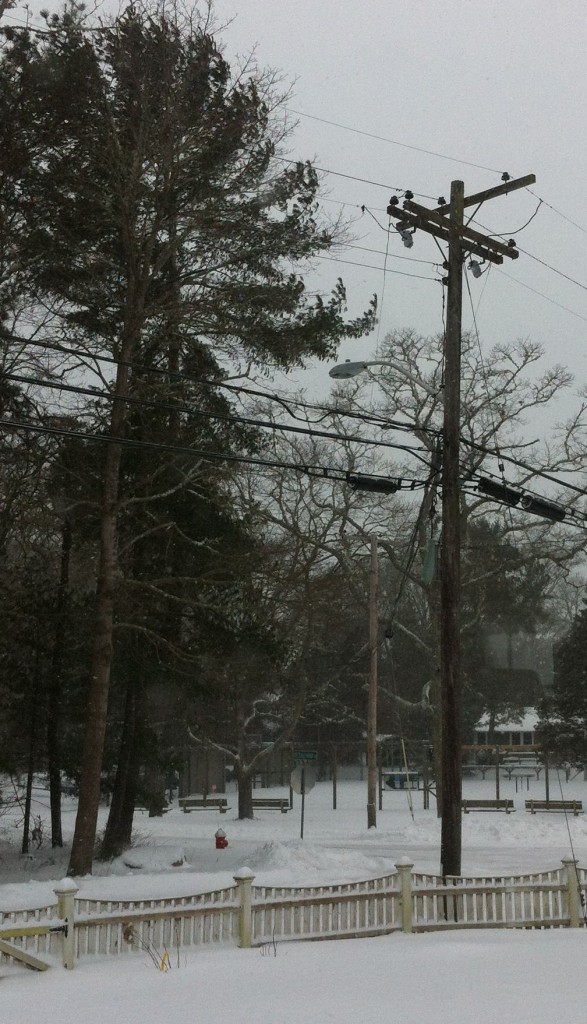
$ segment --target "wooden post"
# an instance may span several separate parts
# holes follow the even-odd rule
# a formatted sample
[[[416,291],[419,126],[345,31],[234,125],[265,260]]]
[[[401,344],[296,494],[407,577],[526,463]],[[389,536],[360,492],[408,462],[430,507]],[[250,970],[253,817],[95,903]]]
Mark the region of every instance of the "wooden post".
[[[66,878],[55,885],[54,890],[57,897],[58,907],[58,915],[62,922],[66,925],[67,929],[63,936],[62,954],[64,968],[72,969],[75,964],[75,896],[78,891],[78,887],[72,878]]]
[[[239,944],[240,948],[251,948],[253,936],[252,931],[252,886],[255,876],[253,872],[247,867],[243,867],[233,876],[238,887],[240,908],[239,917]]]
[[[381,745],[379,745],[378,750],[378,808],[381,812],[383,808],[383,750]]]
[[[428,745],[427,741],[422,741],[422,764],[423,786],[423,809],[427,810],[429,809],[430,787],[430,774],[428,758]]]
[[[545,799],[548,804],[550,800],[549,771],[549,762],[548,755],[545,751],[544,756],[544,761],[545,795]]]
[[[495,787],[496,793],[496,799],[500,799],[500,773],[499,775],[500,767],[500,750],[499,746],[495,746],[495,761],[496,783]]]
[[[570,855],[562,859],[564,869],[567,893],[569,920],[570,927],[580,927],[581,907],[577,869],[577,860]]]
[[[336,745],[333,745],[332,750],[332,794],[333,810],[337,809],[337,770],[338,764],[337,753],[337,749]]]
[[[461,336],[463,248],[462,243],[464,186],[462,181],[453,181],[451,185],[448,262],[447,315],[445,351],[442,485],[441,602],[441,650],[440,666],[442,819],[441,830],[441,871],[443,875],[461,875],[461,750],[460,621],[460,487],[459,483]]]
[[[377,606],[378,584],[378,536],[372,535],[370,539],[371,545],[369,621],[369,640],[370,668],[368,698],[367,725],[367,822],[368,828],[376,827],[377,821],[376,801],[377,787],[377,673],[378,651],[378,611]]]
[[[413,929],[413,908],[412,903],[413,899],[411,874],[414,864],[406,857],[402,857],[395,865],[398,873],[400,885],[400,890],[402,930],[405,933],[411,933]]]

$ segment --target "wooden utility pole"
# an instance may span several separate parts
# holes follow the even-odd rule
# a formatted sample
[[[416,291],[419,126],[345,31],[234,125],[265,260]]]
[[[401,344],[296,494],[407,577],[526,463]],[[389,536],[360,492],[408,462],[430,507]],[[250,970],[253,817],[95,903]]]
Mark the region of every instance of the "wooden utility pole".
[[[442,803],[441,846],[441,869],[443,874],[461,874],[461,730],[460,631],[460,499],[459,476],[461,339],[462,293],[462,266],[461,233],[463,228],[464,186],[462,181],[452,181],[451,192],[449,236],[446,333],[445,340],[442,487],[442,528],[440,597],[440,653],[442,765],[441,785]]]
[[[459,475],[462,281],[464,255],[473,254],[493,263],[502,264],[504,256],[514,259],[519,255],[513,240],[506,243],[472,229],[464,224],[464,209],[534,183],[536,177],[532,174],[513,181],[504,174],[504,184],[465,198],[463,182],[452,181],[450,204],[441,203],[436,210],[429,210],[407,198],[401,210],[396,199],[391,199],[387,213],[399,221],[398,229],[420,229],[448,243],[447,318],[445,345],[442,492],[440,675],[441,732],[441,874],[446,875],[461,875],[461,670],[460,647],[460,496]]]
[[[376,801],[377,795],[377,712],[378,680],[377,676],[378,664],[378,536],[372,535],[370,539],[371,543],[369,616],[369,643],[370,665],[367,720],[367,810],[368,828],[376,827],[377,821]]]

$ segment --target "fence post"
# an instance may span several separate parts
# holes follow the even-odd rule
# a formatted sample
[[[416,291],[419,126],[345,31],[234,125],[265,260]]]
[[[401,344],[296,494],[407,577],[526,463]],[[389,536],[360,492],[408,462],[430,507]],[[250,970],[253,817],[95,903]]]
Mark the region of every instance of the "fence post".
[[[400,890],[402,929],[403,933],[411,933],[413,929],[413,901],[412,878],[412,869],[414,865],[407,857],[402,857],[395,865],[398,873],[400,884]]]
[[[570,927],[579,927],[581,911],[577,867],[577,861],[570,855],[562,859],[565,875]]]
[[[72,879],[66,878],[55,885],[54,889],[58,903],[58,917],[65,923],[67,931],[63,934],[62,953],[64,967],[71,969],[75,963],[75,896],[78,891],[78,887]]]
[[[247,867],[243,867],[233,876],[238,887],[240,908],[239,915],[239,928],[240,942],[239,944],[241,948],[250,948],[252,944],[252,886],[255,876],[253,872]]]

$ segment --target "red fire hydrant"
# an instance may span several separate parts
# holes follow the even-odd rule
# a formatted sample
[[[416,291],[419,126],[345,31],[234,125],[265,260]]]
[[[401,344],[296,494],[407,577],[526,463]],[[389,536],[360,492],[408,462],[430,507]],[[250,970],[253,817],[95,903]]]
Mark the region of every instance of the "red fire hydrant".
[[[228,841],[225,833],[220,827],[215,834],[215,843],[216,849],[225,849],[228,845]]]

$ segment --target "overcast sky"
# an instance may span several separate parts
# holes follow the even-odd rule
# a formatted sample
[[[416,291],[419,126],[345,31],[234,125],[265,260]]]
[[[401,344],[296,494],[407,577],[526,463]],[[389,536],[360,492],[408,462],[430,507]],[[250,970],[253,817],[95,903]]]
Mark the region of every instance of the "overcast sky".
[[[515,177],[536,173],[535,196],[525,191],[491,201],[478,215],[482,226],[515,238],[520,247],[583,284],[579,287],[524,254],[470,283],[481,339],[486,352],[496,342],[528,337],[543,344],[549,361],[570,365],[581,388],[586,377],[587,289],[587,190],[585,126],[587,6],[580,0],[336,0],[216,0],[217,22],[229,23],[222,36],[229,59],[255,51],[260,65],[279,68],[294,85],[288,115],[297,126],[291,140],[291,157],[310,158],[333,174],[324,174],[324,210],[333,217],[341,210],[354,224],[354,246],[338,256],[349,263],[318,263],[321,287],[328,290],[340,273],[347,285],[351,313],[364,309],[374,291],[380,300],[381,326],[369,337],[343,345],[340,357],[365,358],[373,354],[378,337],[395,327],[410,326],[426,334],[441,330],[442,291],[433,265],[398,258],[433,261],[441,258],[432,238],[420,232],[408,252],[394,233],[386,262],[386,203],[399,188],[432,197],[421,201],[431,206],[439,195],[449,196],[451,179],[462,178],[468,193],[498,185],[505,170]],[[318,365],[304,378],[311,390],[327,383],[325,366]],[[471,326],[471,308],[465,287],[464,326]],[[517,231],[536,211],[538,196],[545,201],[526,230]],[[22,5],[11,16],[24,16]],[[403,274],[422,274],[426,281]]]
[[[295,83],[289,115],[299,122],[292,140],[292,155],[313,159],[322,168],[380,183],[383,188],[331,174],[324,176],[328,213],[334,213],[345,202],[345,213],[355,220],[355,244],[385,252],[385,209],[390,196],[400,187],[435,197],[449,195],[451,179],[463,179],[467,193],[499,185],[503,170],[516,177],[533,172],[538,180],[532,190],[545,201],[531,224],[522,232],[516,231],[535,211],[539,200],[526,191],[494,200],[478,213],[482,225],[515,237],[520,247],[583,284],[580,288],[523,254],[470,284],[475,304],[480,300],[477,325],[486,351],[496,342],[528,337],[543,344],[549,361],[571,365],[581,387],[586,377],[587,293],[587,190],[585,125],[587,6],[580,0],[395,0],[215,0],[219,20],[233,19],[224,36],[228,55],[245,54],[256,46],[259,63],[280,68]],[[427,334],[441,329],[442,288],[438,283],[387,273],[379,331],[410,325]],[[369,269],[323,263],[320,276],[324,287],[340,272],[348,286],[351,307],[354,312],[376,291],[381,300],[384,256],[354,248],[340,257],[369,265]],[[435,261],[440,256],[433,240],[420,232],[409,252],[395,234],[389,244],[388,270],[437,276],[433,266],[397,259],[402,256]],[[374,352],[377,330],[370,337],[344,345],[342,356],[363,359]],[[465,287],[464,325],[471,325],[471,308]],[[405,147],[419,147],[454,159],[450,160]],[[364,203],[384,227],[359,209]],[[315,368],[316,381],[326,371]]]

